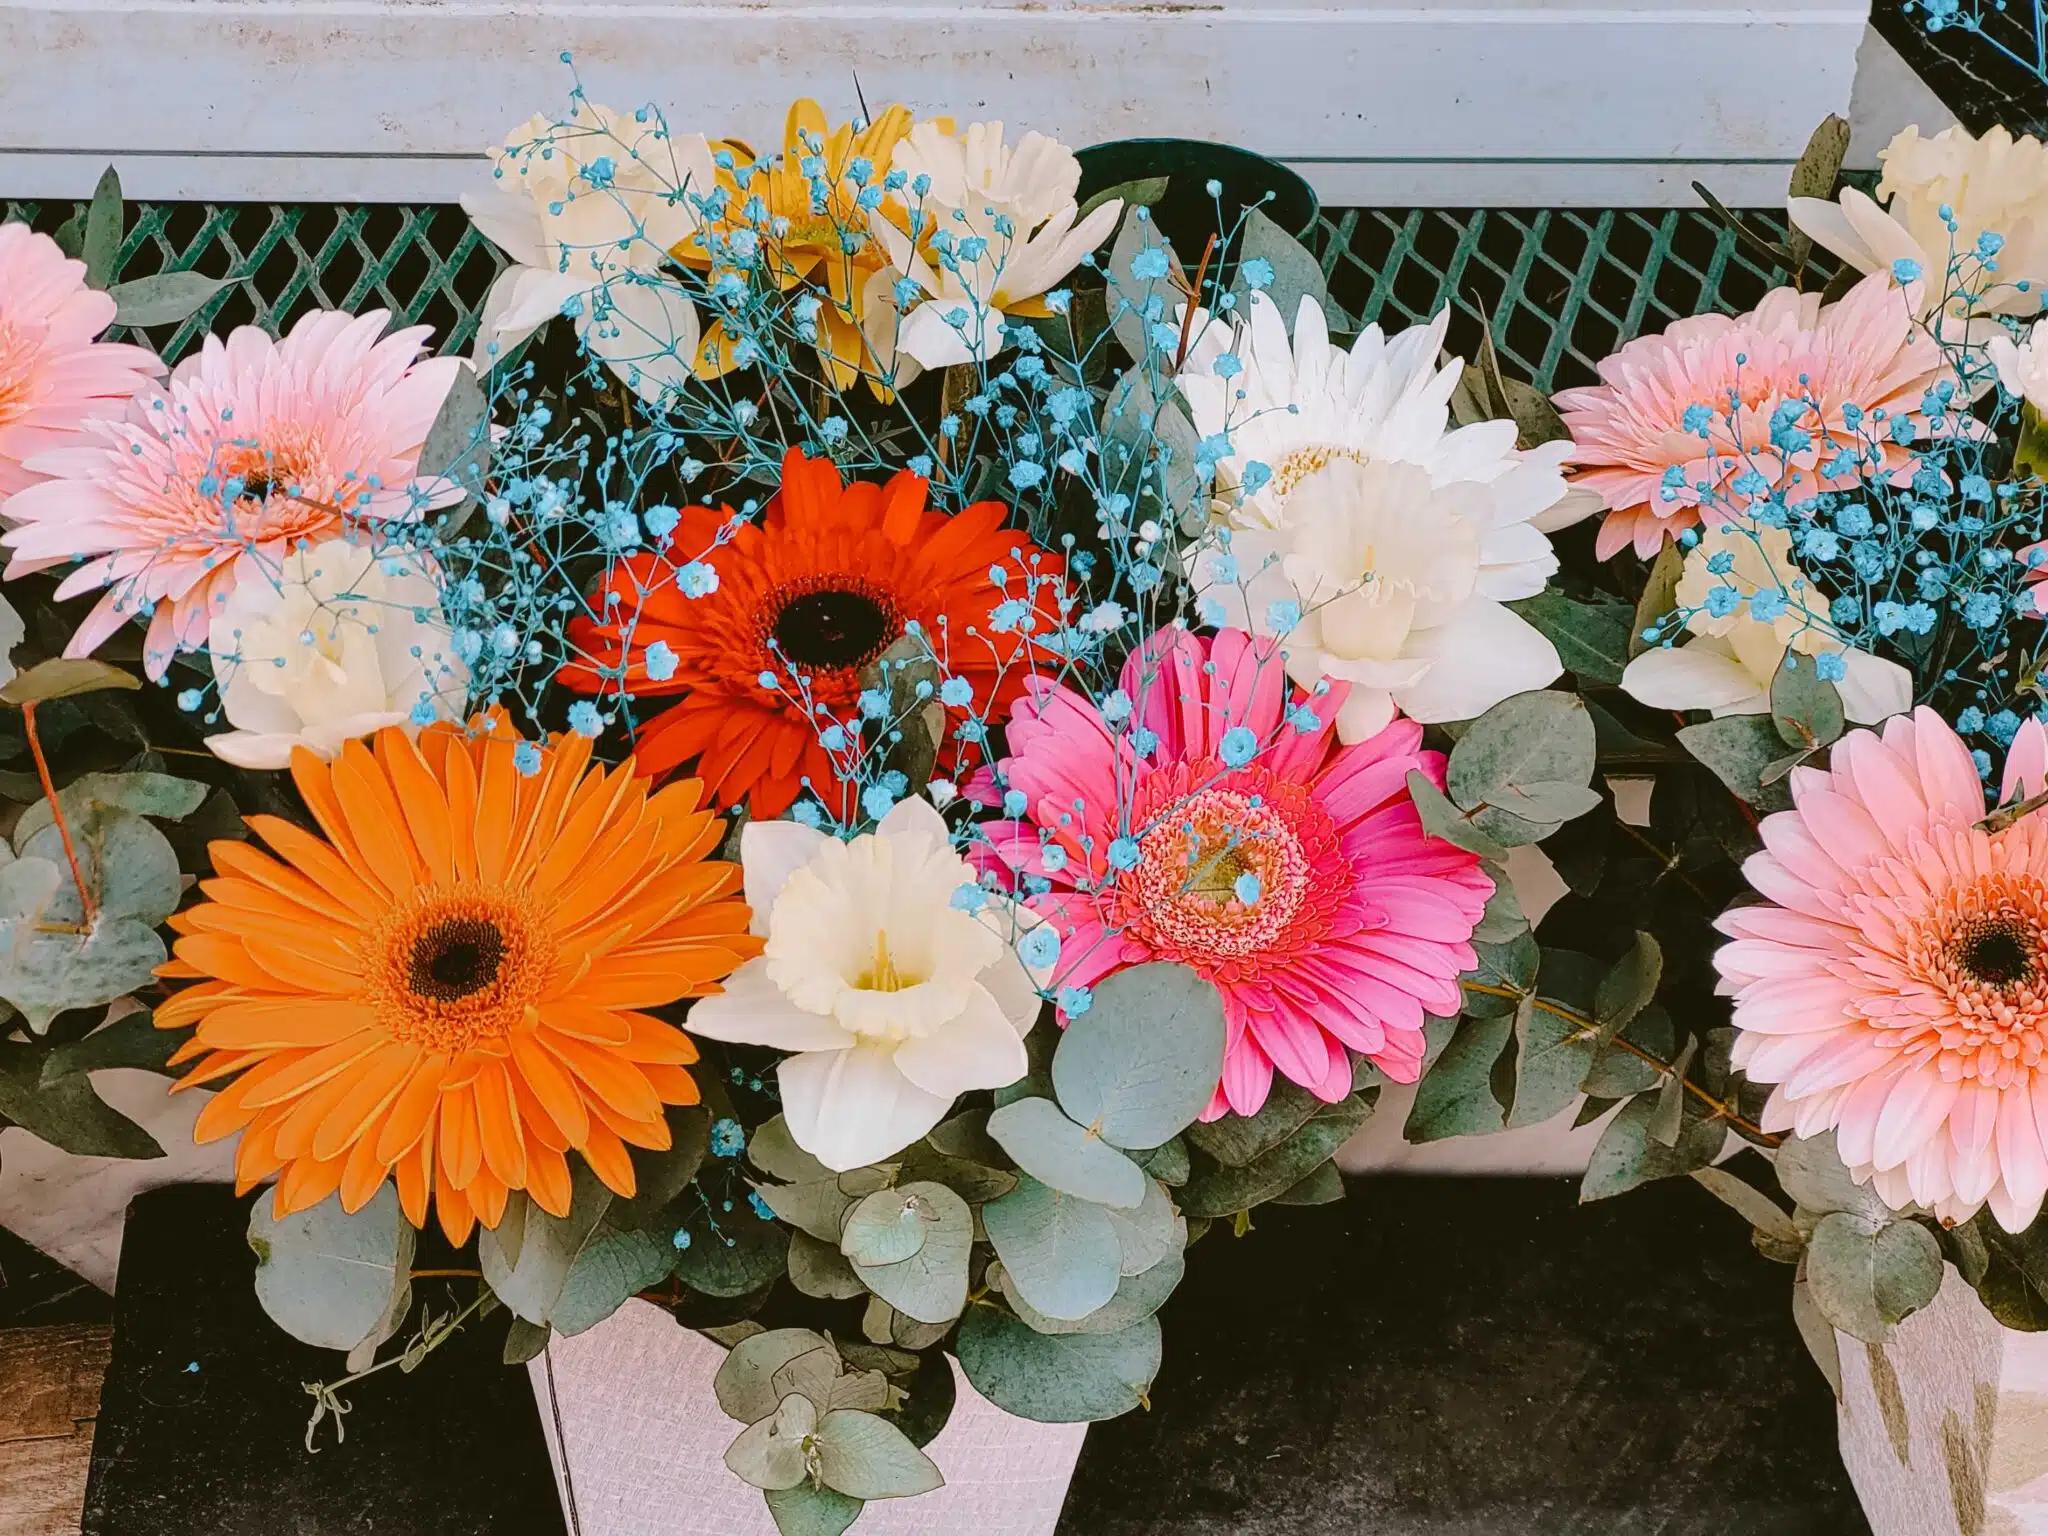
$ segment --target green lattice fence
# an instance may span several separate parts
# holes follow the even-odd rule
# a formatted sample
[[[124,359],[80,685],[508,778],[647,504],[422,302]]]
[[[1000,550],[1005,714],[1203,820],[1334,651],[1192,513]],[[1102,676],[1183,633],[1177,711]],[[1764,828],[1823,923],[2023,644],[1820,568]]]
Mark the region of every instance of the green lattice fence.
[[[1480,324],[1490,320],[1506,363],[1547,389],[1589,380],[1594,363],[1628,338],[1703,309],[1746,309],[1783,274],[1765,268],[1708,214],[1684,210],[1326,210],[1319,236],[1334,299],[1351,314],[1400,325],[1432,314],[1447,300],[1455,306],[1451,345],[1469,355]],[[419,206],[144,204],[123,246],[122,276],[189,268],[241,280],[185,326],[150,332],[147,339],[173,359],[215,326],[253,322],[275,329],[313,307],[392,308],[408,323],[429,323],[444,350],[468,348],[483,295],[503,262],[457,207]],[[6,204],[7,214],[51,231],[72,213],[71,205]],[[1783,225],[1766,214],[1756,221],[1779,234]]]

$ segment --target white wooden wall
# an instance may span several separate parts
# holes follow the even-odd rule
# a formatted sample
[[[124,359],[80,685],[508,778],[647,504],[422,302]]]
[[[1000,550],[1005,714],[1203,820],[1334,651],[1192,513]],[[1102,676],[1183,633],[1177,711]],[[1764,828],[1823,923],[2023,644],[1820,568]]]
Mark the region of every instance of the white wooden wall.
[[[260,200],[448,200],[474,181],[479,149],[535,110],[560,110],[571,79],[558,55],[571,49],[591,99],[619,107],[658,102],[676,126],[774,142],[785,102],[804,93],[851,113],[857,76],[866,100],[1037,126],[1077,145],[1114,137],[1174,134],[1239,142],[1298,165],[1329,205],[1692,205],[1695,176],[1735,204],[1779,202],[1787,170],[1822,115],[1847,109],[1869,0],[1773,0],[1755,7],[1690,0],[1406,0],[309,0],[0,0],[0,197],[82,197],[111,159],[134,197]]]

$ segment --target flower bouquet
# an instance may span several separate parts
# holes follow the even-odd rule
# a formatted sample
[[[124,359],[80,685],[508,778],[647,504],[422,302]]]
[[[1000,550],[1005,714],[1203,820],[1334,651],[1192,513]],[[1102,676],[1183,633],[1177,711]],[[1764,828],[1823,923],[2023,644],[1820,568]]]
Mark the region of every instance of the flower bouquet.
[[[2041,362],[2012,317],[2038,309],[2041,145],[1956,135],[1894,145],[1879,195],[1830,201],[1846,129],[1817,135],[1785,244],[1743,225],[1796,279],[1744,317],[1701,316],[1630,344],[1554,405],[1479,352],[1446,355],[1447,316],[1393,336],[1343,315],[1296,236],[1212,177],[1169,231],[1161,177],[1085,191],[1078,157],[1044,135],[889,110],[847,125],[800,101],[766,152],[576,95],[509,133],[468,211],[511,263],[487,296],[474,359],[423,358],[424,331],[315,311],[279,338],[235,328],[177,364],[104,340],[118,189],[64,238],[0,231],[0,535],[16,585],[11,796],[0,1115],[70,1149],[144,1152],[84,1076],[93,1065],[153,1063],[210,1092],[196,1134],[236,1138],[260,1298],[281,1327],[348,1360],[312,1397],[309,1442],[367,1373],[416,1369],[457,1327],[504,1308],[513,1363],[645,1296],[729,1346],[717,1397],[737,1425],[727,1460],[789,1533],[843,1531],[868,1501],[926,1492],[959,1369],[1000,1408],[1057,1423],[1140,1408],[1162,1358],[1158,1313],[1203,1237],[1246,1233],[1259,1206],[1340,1199],[1334,1156],[1390,1083],[1416,1084],[1411,1139],[1606,1115],[1586,1197],[1689,1172],[1755,1222],[1765,1253],[1797,1263],[1800,1314],[1872,1338],[1932,1296],[1946,1254],[2003,1317],[2043,1316],[2029,1232],[2048,1182],[2030,1091],[2048,890],[2032,867],[2048,740],[2026,704],[2036,688]],[[1732,1133],[1773,1160],[1793,1213],[1717,1162]],[[1532,930],[1507,873],[1549,864],[1568,890]],[[177,284],[130,317],[146,326],[213,295]]]

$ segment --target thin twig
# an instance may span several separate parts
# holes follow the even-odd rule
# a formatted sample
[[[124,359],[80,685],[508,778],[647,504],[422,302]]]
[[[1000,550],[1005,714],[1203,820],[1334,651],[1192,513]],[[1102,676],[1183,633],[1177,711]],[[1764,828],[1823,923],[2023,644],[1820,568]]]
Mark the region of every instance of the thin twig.
[[[97,905],[83,874],[72,837],[40,742],[35,720],[38,701],[30,700],[22,706],[27,740],[80,897],[83,930],[90,932],[96,923]]]
[[[1218,242],[1218,236],[1211,232],[1198,266],[1184,311],[1183,323],[1174,365],[1175,373],[1184,365],[1190,342],[1195,313],[1200,306],[1200,297],[1207,267]]]
[[[1573,1025],[1584,1034],[1597,1036],[1603,1033],[1599,1025],[1551,1001],[1511,988],[1466,980],[1461,982],[1463,989],[1484,995],[1521,1001],[1527,999],[1535,1007]],[[1776,1147],[1782,1143],[1782,1136],[1769,1132],[1730,1109],[1727,1104],[1691,1081],[1682,1079],[1683,1087],[1740,1131],[1765,1145]],[[1666,1077],[1674,1075],[1674,1065],[1615,1033],[1607,1038],[1607,1042],[1632,1054]]]

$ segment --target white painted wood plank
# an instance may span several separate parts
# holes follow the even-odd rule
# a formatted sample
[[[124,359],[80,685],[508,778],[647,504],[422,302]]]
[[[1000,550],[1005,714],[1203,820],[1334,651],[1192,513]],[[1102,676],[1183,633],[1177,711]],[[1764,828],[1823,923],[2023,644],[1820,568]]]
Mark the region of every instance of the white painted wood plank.
[[[773,0],[745,5],[648,0],[0,0],[0,192],[10,196],[81,196],[110,159],[136,196],[282,200],[442,200],[462,189],[481,147],[530,113],[565,101],[569,48],[592,98],[617,106],[660,103],[678,131],[702,129],[773,143],[788,99],[813,94],[837,112],[855,109],[855,76],[866,99],[1035,126],[1077,144],[1146,133],[1236,141],[1300,165],[1329,203],[1687,204],[1697,175],[1737,201],[1773,201],[1815,121],[1848,105],[1867,0],[1780,0],[1769,8],[1664,0],[1508,0],[1452,7],[1345,0],[1035,3],[1018,0]]]

